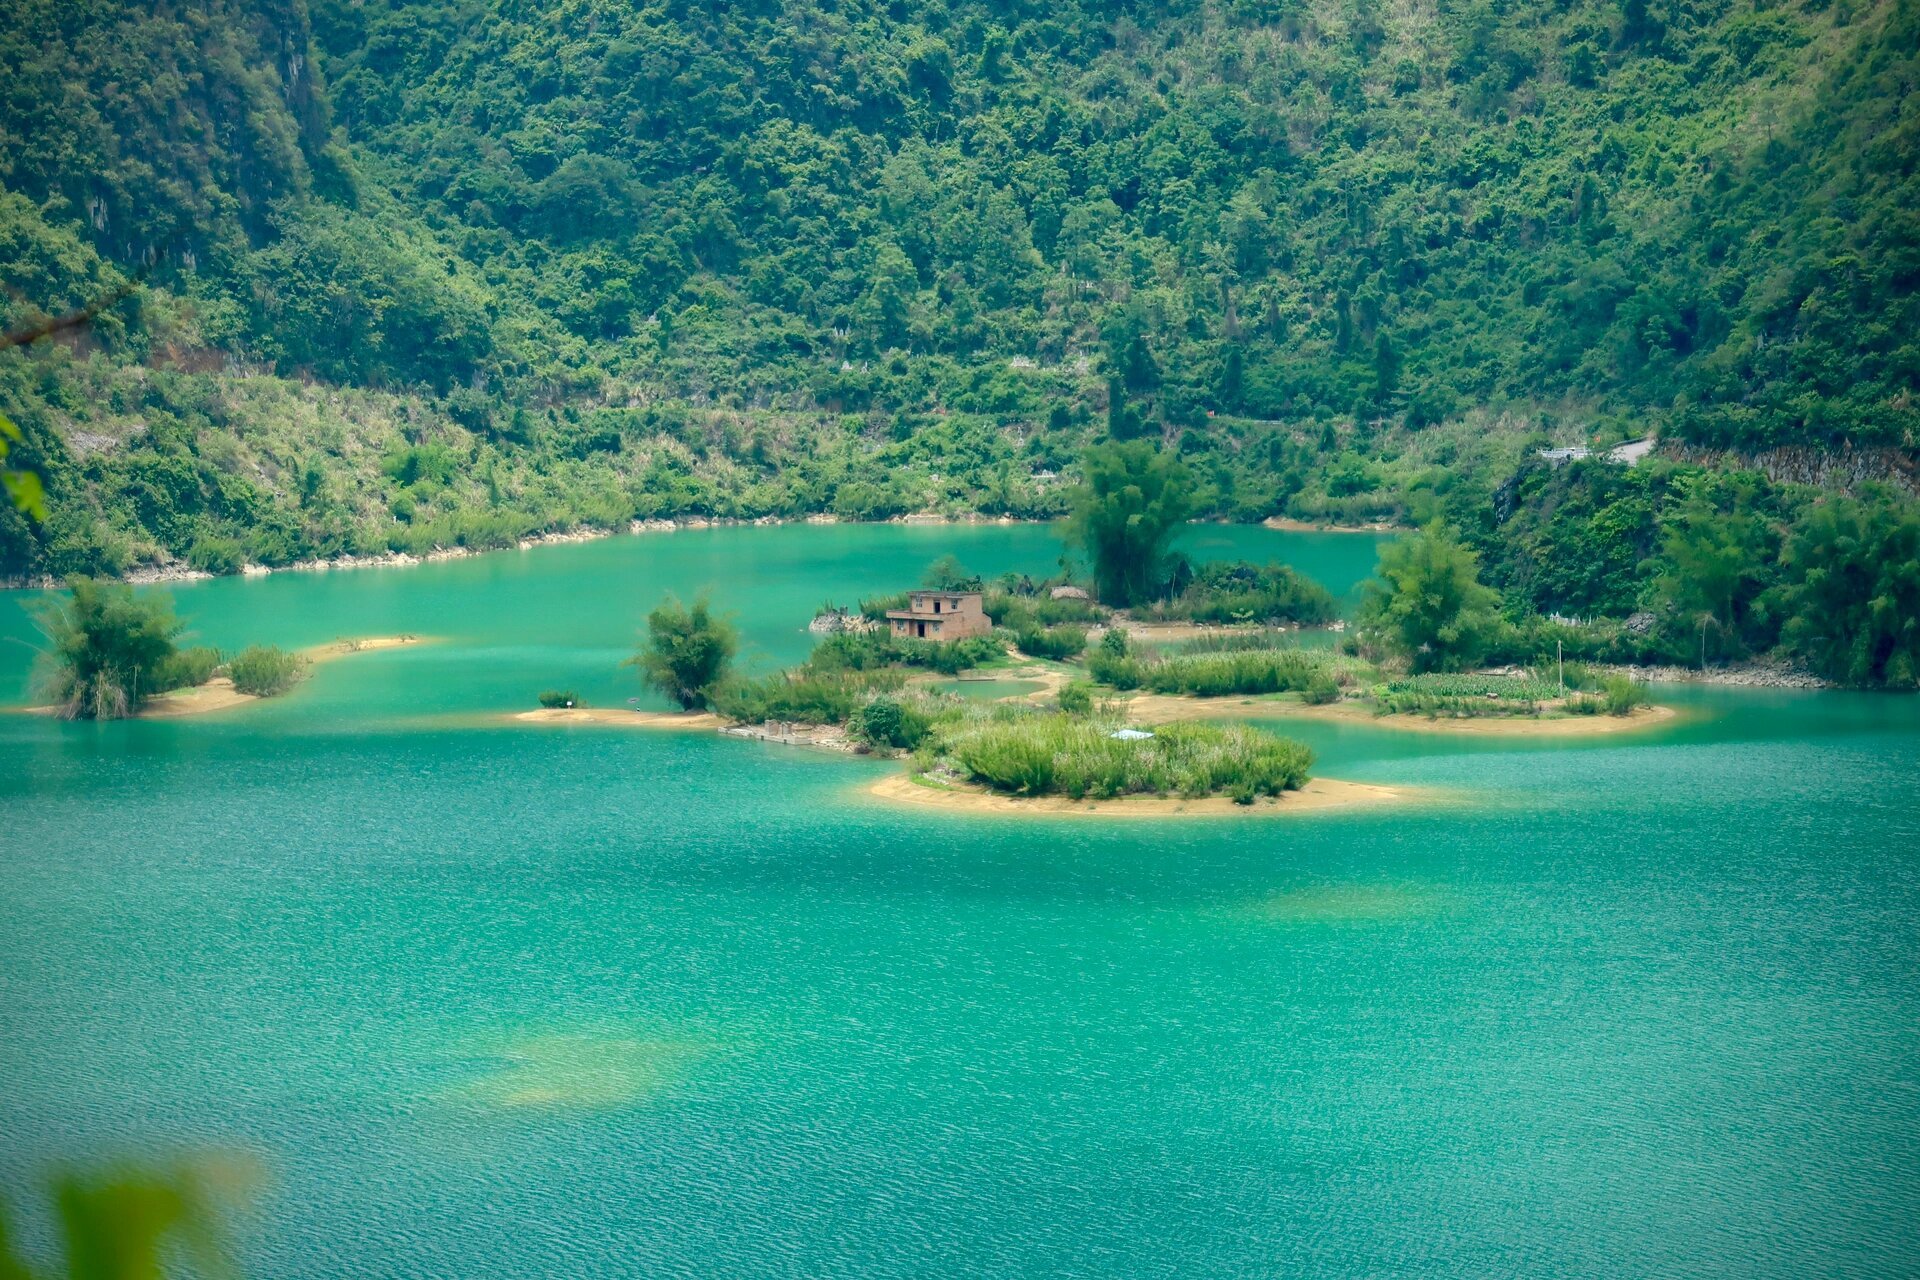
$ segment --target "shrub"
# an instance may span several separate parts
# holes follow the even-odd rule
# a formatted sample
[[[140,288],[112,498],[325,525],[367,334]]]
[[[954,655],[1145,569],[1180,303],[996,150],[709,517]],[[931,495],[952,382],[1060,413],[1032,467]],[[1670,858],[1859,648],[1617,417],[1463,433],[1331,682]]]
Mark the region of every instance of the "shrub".
[[[308,660],[299,654],[289,653],[272,646],[252,646],[240,652],[227,665],[228,675],[237,691],[259,697],[271,697],[283,693],[304,677],[309,666]]]
[[[920,707],[890,696],[875,697],[857,711],[849,721],[849,729],[856,738],[878,748],[913,751],[926,739],[933,718]]]
[[[1060,689],[1057,698],[1058,707],[1062,712],[1072,716],[1083,717],[1091,714],[1093,707],[1092,692],[1090,686],[1081,682],[1075,682],[1066,685]]]
[[[187,554],[188,563],[196,570],[220,576],[238,574],[244,566],[244,551],[237,539],[203,533],[196,537]]]
[[[539,704],[544,708],[554,709],[559,708],[571,708],[577,705],[578,700],[573,691],[545,690],[538,695]]]
[[[1143,685],[1157,693],[1210,697],[1263,694],[1307,689],[1317,675],[1329,673],[1329,659],[1305,650],[1246,651],[1171,657],[1147,665],[1143,670]]]
[[[1324,705],[1333,703],[1339,700],[1341,692],[1338,682],[1331,671],[1322,671],[1313,675],[1302,693],[1303,701],[1312,705]]]
[[[1116,655],[1103,643],[1102,647],[1090,655],[1087,663],[1089,674],[1098,682],[1118,690],[1132,690],[1140,687],[1144,677],[1144,666],[1138,659],[1122,654]]]
[[[154,692],[162,692],[174,689],[195,687],[205,683],[214,676],[222,662],[222,656],[217,648],[201,646],[178,650],[164,662],[155,674]]]
[[[1622,716],[1630,714],[1635,708],[1648,702],[1649,694],[1646,684],[1623,675],[1611,675],[1604,678],[1602,685],[1606,710],[1609,715]]]
[[[1027,596],[1001,592],[991,592],[984,597],[983,606],[990,619],[998,626],[1014,629],[1072,624],[1090,625],[1100,622],[1106,615],[1104,610],[1090,601],[1071,598],[1055,599],[1045,596]]]
[[[1020,651],[1034,657],[1059,661],[1064,661],[1078,656],[1086,649],[1087,631],[1077,626],[1058,626],[1049,628],[1027,627],[1014,631],[1014,642]]]
[[[975,636],[942,642],[896,637],[885,631],[837,633],[817,643],[806,665],[817,670],[867,671],[894,665],[921,667],[953,675],[1004,656],[1004,640],[993,635]]]
[[[992,634],[962,638],[947,642],[939,642],[905,639],[901,641],[900,661],[910,666],[923,666],[951,676],[1005,657],[1005,640]]]

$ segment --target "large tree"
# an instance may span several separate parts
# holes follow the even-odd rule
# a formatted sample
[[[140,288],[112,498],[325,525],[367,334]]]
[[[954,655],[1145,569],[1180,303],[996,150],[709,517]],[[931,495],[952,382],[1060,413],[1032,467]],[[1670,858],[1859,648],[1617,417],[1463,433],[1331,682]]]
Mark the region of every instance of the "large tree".
[[[1446,526],[1436,523],[1423,531],[1394,541],[1383,549],[1375,577],[1367,582],[1359,619],[1364,637],[1407,662],[1414,672],[1466,668],[1480,660],[1499,625],[1497,594],[1478,580],[1478,559]]]
[[[115,719],[134,715],[147,697],[169,687],[169,663],[176,651],[175,640],[181,628],[165,595],[138,596],[126,586],[78,578],[71,583],[71,596],[44,609],[39,623],[51,642],[42,683],[65,719]]]
[[[639,668],[645,681],[690,712],[707,707],[713,690],[725,676],[737,648],[737,633],[727,620],[714,614],[704,597],[688,608],[671,596],[648,615],[646,641],[629,664]]]
[[[1709,635],[1717,636],[1720,653],[1740,651],[1752,606],[1764,588],[1775,554],[1764,522],[1745,509],[1722,513],[1703,495],[1696,494],[1668,518],[1663,532],[1661,558],[1664,567],[1654,586],[1660,601],[1674,618],[1699,631],[1699,657],[1703,666],[1707,660]]]
[[[1149,599],[1159,587],[1168,550],[1187,519],[1199,509],[1197,482],[1179,457],[1143,440],[1106,442],[1089,448],[1082,461],[1084,480],[1074,493],[1068,535],[1084,548],[1092,564],[1100,600],[1121,608]]]

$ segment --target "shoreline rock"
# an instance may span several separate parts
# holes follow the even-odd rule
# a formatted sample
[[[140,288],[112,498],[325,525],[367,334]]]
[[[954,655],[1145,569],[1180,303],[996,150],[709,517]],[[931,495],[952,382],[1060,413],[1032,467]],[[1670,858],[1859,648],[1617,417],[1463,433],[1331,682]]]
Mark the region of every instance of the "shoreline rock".
[[[1837,689],[1844,686],[1784,662],[1758,661],[1703,669],[1664,665],[1597,664],[1599,669],[1624,675],[1650,683],[1686,683],[1758,688],[1813,689]]]
[[[832,513],[815,513],[799,516],[654,518],[630,520],[624,529],[596,526],[535,534],[519,539],[513,547],[438,547],[421,554],[395,551],[302,560],[279,566],[248,563],[235,575],[218,575],[177,563],[137,566],[113,580],[140,586],[208,580],[221,576],[259,577],[288,572],[326,572],[367,568],[401,568],[514,550],[526,551],[544,546],[589,542],[624,534],[668,533],[726,527],[757,527],[802,524],[819,525],[851,523]],[[1046,523],[968,512],[957,516],[930,514],[897,517],[872,523],[913,524],[993,524]],[[65,580],[42,574],[0,578],[0,590],[59,590]]]

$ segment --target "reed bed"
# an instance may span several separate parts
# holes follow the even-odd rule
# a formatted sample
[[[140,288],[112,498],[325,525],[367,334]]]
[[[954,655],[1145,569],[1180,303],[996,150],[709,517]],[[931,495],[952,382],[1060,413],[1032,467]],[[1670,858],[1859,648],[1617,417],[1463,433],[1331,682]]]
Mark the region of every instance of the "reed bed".
[[[1119,721],[1043,712],[1007,715],[1003,712],[972,717],[945,728],[938,752],[967,777],[997,791],[1018,795],[1108,798],[1132,794],[1171,795],[1192,798],[1224,793],[1244,804],[1302,786],[1307,779],[1313,756],[1305,745],[1245,726],[1192,723],[1158,726],[1149,738],[1130,740],[1112,737]]]

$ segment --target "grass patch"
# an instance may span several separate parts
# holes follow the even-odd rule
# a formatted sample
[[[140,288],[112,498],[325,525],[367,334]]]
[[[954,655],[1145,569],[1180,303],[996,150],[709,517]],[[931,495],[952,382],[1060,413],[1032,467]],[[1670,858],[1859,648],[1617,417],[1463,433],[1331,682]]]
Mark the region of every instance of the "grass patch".
[[[1225,793],[1241,803],[1299,788],[1308,778],[1313,755],[1305,745],[1245,726],[1191,723],[1159,726],[1148,739],[1125,740],[1112,737],[1119,721],[1052,712],[1000,709],[994,714],[972,717],[942,729],[939,754],[961,774],[993,790],[1012,795],[1111,798],[1126,795],[1177,795],[1188,799]]]
[[[273,697],[285,692],[306,676],[310,663],[305,657],[270,646],[252,646],[238,653],[227,665],[227,673],[237,691],[259,697]]]

